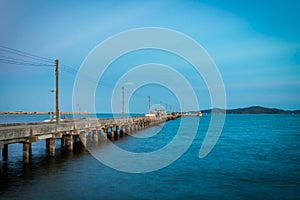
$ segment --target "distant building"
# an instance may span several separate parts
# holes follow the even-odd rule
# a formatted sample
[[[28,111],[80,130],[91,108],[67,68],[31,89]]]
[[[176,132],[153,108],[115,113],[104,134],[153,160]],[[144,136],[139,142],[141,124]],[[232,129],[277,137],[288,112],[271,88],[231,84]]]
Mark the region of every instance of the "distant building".
[[[149,113],[145,115],[146,117],[157,118],[162,118],[160,117],[164,114],[163,113],[162,109],[153,109],[155,110],[151,110],[150,113]]]

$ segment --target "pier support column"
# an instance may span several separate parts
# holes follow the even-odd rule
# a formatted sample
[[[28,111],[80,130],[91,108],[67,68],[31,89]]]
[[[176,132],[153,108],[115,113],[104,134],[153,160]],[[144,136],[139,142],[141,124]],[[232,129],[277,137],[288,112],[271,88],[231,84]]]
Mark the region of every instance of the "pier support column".
[[[123,125],[125,126],[122,126],[122,131],[124,136],[125,136],[128,130],[127,125]]]
[[[87,133],[88,140],[91,141],[92,141],[92,132],[89,130],[84,131]]]
[[[27,164],[30,163],[31,149],[31,143],[23,143],[23,163]]]
[[[125,125],[124,125],[120,127],[120,133],[121,135],[125,135]]]
[[[97,135],[99,140],[99,137],[101,137],[101,128],[97,127],[96,128],[95,132]]]
[[[98,143],[98,133],[96,129],[94,132],[93,130],[93,138],[94,142]]]
[[[62,148],[65,144],[65,135],[62,135],[61,142],[61,146]]]
[[[111,138],[114,138],[114,127],[111,127]]]
[[[80,135],[81,142],[85,147],[86,145],[86,133],[85,132],[81,132]]]
[[[121,127],[117,126],[116,127],[117,136],[120,136],[120,128]]]
[[[66,149],[70,151],[73,150],[73,136],[71,135],[66,135],[65,138],[65,143]]]
[[[8,144],[4,144],[2,150],[2,156],[3,160],[7,160],[8,158]]]
[[[55,156],[55,139],[53,138],[48,138],[47,140],[46,138],[47,152],[49,156]]]
[[[104,136],[106,140],[108,137],[108,127],[105,127],[104,130]]]
[[[119,131],[120,135],[123,135],[123,126],[119,126]]]
[[[130,126],[130,133],[134,132],[134,125],[132,123]]]
[[[135,125],[133,124],[131,124],[130,129],[130,133],[134,132],[135,130],[134,131]]]

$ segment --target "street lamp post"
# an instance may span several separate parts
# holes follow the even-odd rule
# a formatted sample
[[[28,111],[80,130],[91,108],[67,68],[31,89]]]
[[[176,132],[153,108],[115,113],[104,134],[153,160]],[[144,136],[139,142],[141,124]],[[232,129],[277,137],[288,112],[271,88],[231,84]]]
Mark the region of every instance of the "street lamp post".
[[[53,121],[52,112],[52,104],[51,102],[50,111],[50,121],[52,122]],[[49,92],[53,94],[55,91],[56,90],[51,89],[53,90],[49,90]]]

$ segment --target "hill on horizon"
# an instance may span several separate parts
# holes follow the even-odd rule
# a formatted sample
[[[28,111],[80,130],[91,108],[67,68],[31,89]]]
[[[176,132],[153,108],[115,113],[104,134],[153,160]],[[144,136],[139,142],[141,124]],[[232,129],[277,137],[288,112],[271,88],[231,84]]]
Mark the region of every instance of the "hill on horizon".
[[[207,114],[213,113],[218,114],[226,113],[229,114],[300,114],[300,110],[286,110],[275,108],[268,108],[260,106],[251,106],[251,107],[232,109],[223,109],[217,108],[209,109],[201,111],[202,113]]]

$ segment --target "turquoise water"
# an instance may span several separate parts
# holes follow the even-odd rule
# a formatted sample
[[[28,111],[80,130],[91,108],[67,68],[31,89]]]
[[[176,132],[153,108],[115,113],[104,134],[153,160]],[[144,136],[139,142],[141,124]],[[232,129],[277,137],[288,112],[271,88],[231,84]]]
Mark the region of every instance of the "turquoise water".
[[[19,144],[9,145],[9,161],[0,161],[1,172],[0,193],[0,199],[22,199],[26,198],[35,199],[69,199],[73,198],[80,199],[300,199],[300,115],[227,115],[224,129],[214,149],[204,159],[199,159],[198,154],[210,120],[210,115],[205,115],[200,119],[197,135],[189,149],[177,160],[169,166],[157,171],[143,174],[133,174],[117,171],[102,164],[91,155],[83,148],[77,148],[72,152],[68,152],[60,148],[59,140],[56,144],[56,155],[53,159],[47,157],[44,141],[33,144],[33,155],[31,165],[22,166],[22,146]],[[166,122],[161,131],[153,137],[142,139],[126,137],[113,141],[118,147],[137,152],[146,152],[158,149],[169,143],[175,135],[181,119]],[[142,135],[144,131],[157,131],[162,127],[156,126],[137,133]],[[193,121],[193,117],[185,119]]]

